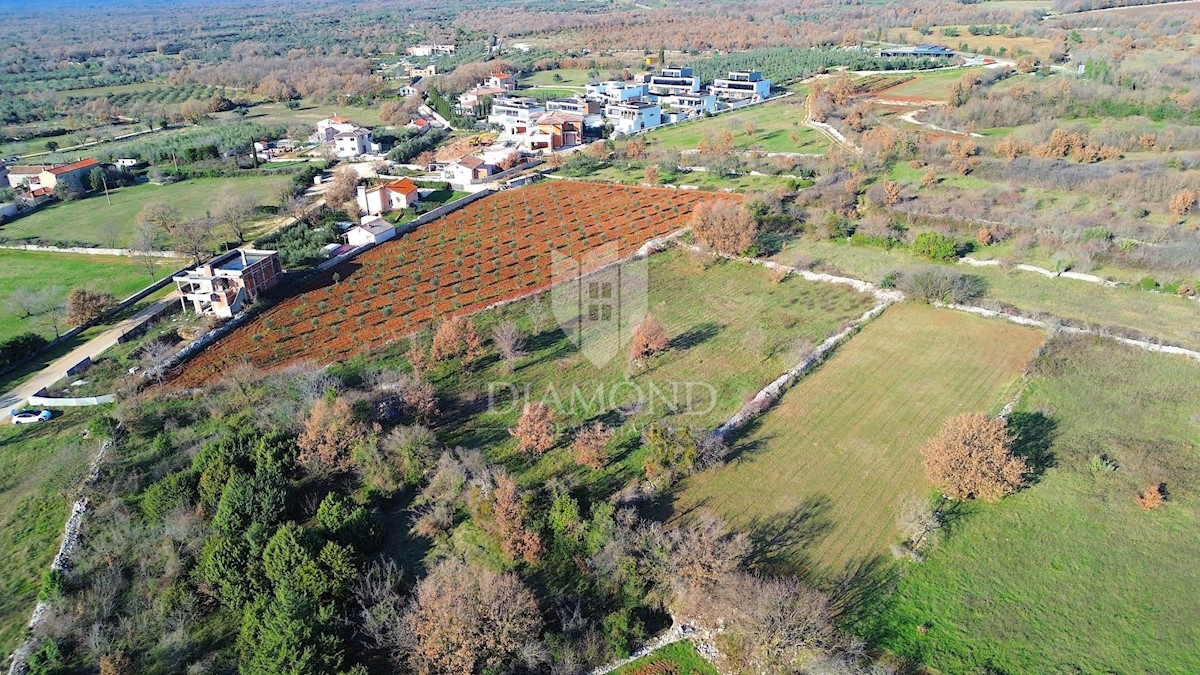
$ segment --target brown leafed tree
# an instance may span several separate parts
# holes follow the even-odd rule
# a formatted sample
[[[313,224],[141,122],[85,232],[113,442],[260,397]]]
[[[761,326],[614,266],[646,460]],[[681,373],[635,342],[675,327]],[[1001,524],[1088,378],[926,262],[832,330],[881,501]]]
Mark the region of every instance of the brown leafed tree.
[[[937,173],[932,169],[928,169],[922,177],[922,186],[928,188],[936,186],[938,182]]]
[[[607,446],[615,433],[600,422],[579,429],[574,438],[572,448],[576,463],[594,470],[599,470],[603,468],[607,459]]]
[[[70,325],[77,326],[85,324],[95,319],[117,304],[116,298],[110,293],[78,288],[71,291],[67,300],[67,320]]]
[[[557,432],[554,411],[546,403],[536,402],[525,405],[517,426],[508,430],[510,434],[518,439],[518,448],[524,452],[544,453],[554,446]]]
[[[223,191],[214,211],[214,218],[229,235],[236,239],[239,244],[246,241],[250,223],[255,216],[258,204],[257,199],[252,195],[238,191],[231,186],[227,186]]]
[[[482,339],[474,325],[467,317],[459,315],[448,318],[439,325],[434,336],[430,352],[430,357],[433,361],[438,362],[448,359],[463,356],[470,361],[483,355],[483,344]]]
[[[542,628],[542,621],[534,596],[514,574],[498,574],[490,569],[473,567],[462,561],[450,559],[437,564],[416,587],[403,619],[412,642],[406,656],[413,671],[426,675],[453,673],[505,672],[520,655],[524,648],[538,638]]]
[[[520,558],[529,564],[536,564],[542,557],[542,547],[540,537],[537,532],[528,527],[528,510],[524,498],[513,479],[507,475],[502,475],[497,479],[493,500],[493,516],[500,540],[501,552],[510,563]]]
[[[660,180],[660,175],[658,166],[654,164],[646,164],[644,171],[644,179],[647,184],[652,185],[658,185]]]
[[[298,459],[300,463],[313,473],[345,470],[352,464],[355,447],[365,438],[367,430],[345,398],[333,398],[327,397],[319,400],[313,407],[297,440],[300,451]]]
[[[692,230],[702,244],[720,253],[728,255],[742,255],[753,243],[758,228],[754,218],[745,207],[734,201],[722,201],[702,202],[696,206],[691,219]]]
[[[1165,498],[1161,485],[1152,485],[1147,487],[1144,491],[1137,496],[1137,502],[1144,510],[1154,510],[1162,506],[1165,502]]]
[[[410,346],[404,355],[415,375],[420,376],[427,372],[429,365],[429,360],[427,352],[415,337],[410,339]]]
[[[656,354],[666,351],[669,346],[669,340],[663,327],[653,315],[647,314],[634,329],[630,346],[630,360],[638,364],[644,364],[647,359]]]
[[[901,201],[902,186],[898,182],[889,180],[883,183],[884,196],[883,200],[884,204],[891,205],[895,205]]]
[[[1168,204],[1168,210],[1174,216],[1181,219],[1187,216],[1190,212],[1197,199],[1197,193],[1190,189],[1183,189],[1173,194],[1170,198]]]
[[[990,418],[983,413],[967,413],[948,420],[941,431],[925,445],[922,451],[926,478],[938,487],[947,498],[958,500],[975,498],[994,503],[1023,485],[1029,469],[1024,459],[1013,456],[1013,442],[1004,420]]]
[[[354,168],[347,166],[343,166],[335,171],[334,178],[324,195],[327,204],[333,208],[340,208],[343,204],[356,198],[357,186],[360,178]]]
[[[493,331],[493,340],[501,357],[504,361],[506,372],[512,373],[518,361],[526,355],[524,339],[520,329],[512,321],[506,321],[495,327]]]

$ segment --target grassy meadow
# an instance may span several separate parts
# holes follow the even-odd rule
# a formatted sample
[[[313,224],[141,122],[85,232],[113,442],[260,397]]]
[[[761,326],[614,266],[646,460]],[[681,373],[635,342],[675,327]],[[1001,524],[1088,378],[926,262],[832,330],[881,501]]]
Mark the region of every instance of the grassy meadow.
[[[737,459],[723,467],[690,477],[672,505],[678,515],[699,508],[713,509],[749,535],[762,562],[784,568],[836,573],[845,567],[886,554],[897,537],[897,509],[907,497],[927,498],[933,490],[923,477],[920,447],[949,417],[966,412],[999,410],[1013,393],[1025,366],[1044,338],[1040,332],[1005,323],[920,305],[902,304],[889,308],[784,395],[780,401],[732,444]]]
[[[995,505],[975,505],[952,523],[949,535],[920,564],[906,568],[890,606],[875,625],[875,638],[901,656],[919,660],[942,672],[1123,672],[1192,673],[1200,671],[1200,587],[1200,468],[1197,435],[1200,411],[1200,366],[1183,358],[1145,353],[1099,338],[1059,338],[1049,342],[1015,413],[1037,421],[1050,433],[1048,469],[1029,487]],[[1134,500],[1139,490],[1164,482],[1171,497],[1161,509],[1145,512]],[[1100,469],[1090,460],[1103,455],[1116,470]]]
[[[86,472],[87,464],[95,450],[95,442],[82,439],[82,431],[93,410],[69,410],[47,423],[33,425],[13,426],[5,419],[0,424],[0,537],[5,542],[4,555],[0,557],[0,649],[6,654],[10,653],[23,633],[37,599],[42,578],[55,555],[76,489]]]
[[[724,113],[711,117],[666,126],[647,133],[645,137],[650,146],[682,150],[697,148],[702,140],[712,140],[725,131],[733,135],[734,148],[738,150],[760,150],[766,152],[786,152],[822,154],[829,150],[829,141],[819,132],[803,125],[805,113],[803,95],[795,95],[782,100],[756,105],[743,109]]]
[[[76,242],[86,245],[123,248],[131,243],[135,235],[137,215],[147,203],[160,202],[174,206],[184,218],[199,218],[210,212],[228,186],[256,197],[261,205],[277,205],[283,189],[290,184],[290,176],[246,176],[234,178],[206,178],[190,179],[167,185],[143,183],[110,191],[112,205],[108,204],[102,192],[77,201],[55,203],[0,227],[0,237],[12,243],[53,242]]]
[[[698,653],[694,645],[689,641],[681,641],[661,648],[614,671],[614,675],[636,675],[655,672],[674,675],[717,675],[718,671]],[[672,666],[675,670],[666,670]],[[661,669],[655,671],[655,666]]]

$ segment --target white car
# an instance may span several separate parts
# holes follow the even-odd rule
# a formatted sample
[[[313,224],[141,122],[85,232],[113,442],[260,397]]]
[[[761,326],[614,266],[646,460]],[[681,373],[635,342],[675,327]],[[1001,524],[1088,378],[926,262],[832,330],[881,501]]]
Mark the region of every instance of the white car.
[[[12,424],[24,424],[37,423],[49,421],[52,417],[51,411],[47,410],[14,410],[12,413]]]

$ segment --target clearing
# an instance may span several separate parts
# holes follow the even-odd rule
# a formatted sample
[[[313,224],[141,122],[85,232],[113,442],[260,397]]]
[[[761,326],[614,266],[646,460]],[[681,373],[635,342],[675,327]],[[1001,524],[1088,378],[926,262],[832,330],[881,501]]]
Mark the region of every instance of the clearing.
[[[1050,432],[1049,467],[1035,484],[995,505],[972,505],[921,565],[907,567],[891,604],[875,629],[883,646],[944,672],[1200,672],[1200,525],[1200,471],[1197,467],[1197,415],[1200,411],[1200,367],[1186,359],[1149,353],[1098,338],[1055,338],[1036,362],[1033,378],[1015,414]],[[1165,481],[1170,498],[1159,510],[1145,511],[1134,501],[1137,492]],[[1101,455],[1111,460],[1114,470],[1090,459]]]
[[[717,675],[718,671],[698,653],[694,645],[689,641],[684,640],[661,648],[614,671],[614,675]]]
[[[673,507],[678,515],[696,508],[710,508],[727,518],[735,528],[748,532],[761,562],[786,568],[836,572],[846,566],[887,554],[889,544],[897,538],[897,508],[910,496],[927,497],[933,489],[924,479],[919,448],[952,415],[974,411],[997,411],[1015,391],[1015,384],[1044,336],[1038,331],[951,311],[903,303],[888,309],[811,374],[790,389],[779,403],[733,444],[736,459],[726,466],[689,478]]]
[[[283,190],[291,184],[291,176],[279,176],[251,176],[224,178],[195,178],[167,185],[143,183],[110,191],[112,205],[106,202],[102,192],[77,201],[55,203],[0,227],[0,239],[13,243],[36,243],[93,246],[111,248],[125,248],[131,243],[137,229],[136,216],[148,202],[168,202],[185,218],[197,218],[210,212],[227,186],[256,197],[260,205],[277,206]]]
[[[64,302],[71,289],[80,288],[110,292],[120,300],[153,282],[147,269],[127,258],[107,256],[0,249],[0,298],[6,301],[0,305],[0,341],[24,332],[35,332],[50,338],[54,337],[53,327],[46,324],[42,317],[19,317],[6,300],[18,289],[53,290],[55,299]],[[178,268],[180,262],[164,259],[158,269],[159,277]]]
[[[794,95],[778,101],[764,103],[702,119],[669,125],[647,133],[645,137],[650,146],[683,150],[697,148],[703,139],[711,141],[724,131],[732,134],[734,148],[738,150],[758,150],[766,152],[781,152],[815,154],[823,154],[829,150],[829,141],[819,132],[804,125],[804,96]]]

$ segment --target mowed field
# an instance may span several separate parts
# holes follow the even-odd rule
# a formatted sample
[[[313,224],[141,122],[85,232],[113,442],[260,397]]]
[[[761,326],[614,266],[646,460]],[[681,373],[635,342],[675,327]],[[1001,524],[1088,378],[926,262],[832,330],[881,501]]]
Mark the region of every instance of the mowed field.
[[[23,633],[36,601],[42,577],[55,556],[76,487],[83,477],[95,442],[82,439],[84,427],[93,410],[69,410],[46,424],[14,426],[5,419],[0,425],[0,538],[4,543],[4,554],[0,558],[0,650],[6,655],[10,653]]]
[[[1097,337],[1052,339],[1035,363],[1032,379],[1012,419],[1049,442],[1049,466],[1034,484],[995,505],[974,505],[920,564],[908,567],[871,637],[882,646],[947,673],[1200,673],[1200,518],[1200,365],[1185,358],[1147,353]],[[1171,497],[1161,509],[1145,512],[1134,500],[1140,490],[1164,482]],[[1097,470],[1088,460],[1101,455],[1110,459],[1116,470]]]
[[[788,152],[822,154],[828,151],[829,141],[817,131],[803,125],[804,113],[804,97],[798,94],[784,99],[753,106],[745,109],[723,113],[713,117],[666,126],[646,134],[645,138],[650,146],[683,150],[697,148],[702,140],[712,141],[725,132],[731,132],[735,149],[742,150],[756,149],[766,152]]]
[[[787,392],[779,403],[733,445],[738,458],[723,468],[690,477],[673,505],[679,515],[697,508],[713,509],[761,545],[766,563],[833,574],[848,565],[887,554],[889,544],[897,539],[896,511],[907,497],[928,498],[934,489],[923,478],[920,448],[948,417],[965,412],[998,410],[1013,393],[1025,366],[1043,339],[1042,333],[1013,325],[919,305],[901,304],[888,309],[821,366]]]
[[[903,100],[910,99],[937,101],[944,101],[949,99],[954,84],[960,81],[964,74],[972,72],[981,72],[983,68],[958,68],[903,77],[910,78],[903,81],[897,76],[898,85],[877,91],[874,96],[881,99]]]
[[[196,218],[211,212],[227,186],[256,197],[261,205],[277,205],[283,189],[291,183],[289,176],[247,176],[235,178],[209,178],[191,179],[167,185],[144,183],[110,191],[112,205],[108,204],[102,192],[84,199],[70,202],[59,202],[0,227],[0,237],[14,243],[51,242],[77,242],[88,245],[123,248],[129,246],[135,236],[137,215],[147,203],[159,202],[171,205],[185,218]]]
[[[53,329],[38,317],[21,318],[7,300],[19,289],[54,290],[56,299],[64,302],[71,289],[80,288],[108,292],[121,299],[152,283],[148,270],[126,258],[77,254],[12,250],[0,250],[0,341],[24,332],[34,332],[53,338]],[[164,260],[158,271],[159,275],[175,271],[176,262]]]

